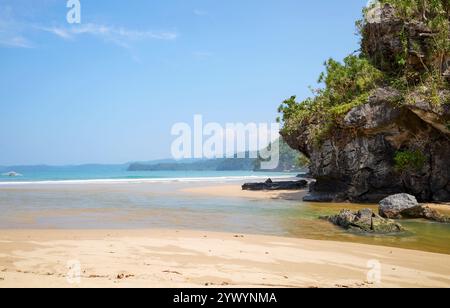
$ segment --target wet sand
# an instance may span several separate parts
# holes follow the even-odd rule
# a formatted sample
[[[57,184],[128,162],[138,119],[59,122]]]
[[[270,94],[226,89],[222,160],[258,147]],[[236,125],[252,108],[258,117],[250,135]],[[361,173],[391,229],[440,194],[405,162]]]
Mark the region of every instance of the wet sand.
[[[339,287],[450,287],[450,256],[416,251],[348,243],[282,238],[266,236],[167,230],[132,230],[74,231],[38,230],[8,231],[0,232],[0,287],[150,287]]]

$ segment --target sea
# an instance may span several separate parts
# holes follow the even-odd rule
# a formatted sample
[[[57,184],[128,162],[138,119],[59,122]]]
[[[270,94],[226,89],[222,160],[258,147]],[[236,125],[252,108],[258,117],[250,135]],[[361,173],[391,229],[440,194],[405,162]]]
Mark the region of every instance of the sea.
[[[57,182],[61,181],[68,182],[79,182],[83,181],[92,182],[113,182],[118,181],[133,182],[146,181],[150,182],[165,181],[214,181],[219,180],[224,181],[228,181],[251,179],[284,178],[295,177],[298,173],[268,172],[236,171],[127,171],[129,165],[83,165],[81,166],[30,166],[4,167],[0,168],[0,182],[5,183],[51,182]],[[10,176],[12,172],[16,176]]]

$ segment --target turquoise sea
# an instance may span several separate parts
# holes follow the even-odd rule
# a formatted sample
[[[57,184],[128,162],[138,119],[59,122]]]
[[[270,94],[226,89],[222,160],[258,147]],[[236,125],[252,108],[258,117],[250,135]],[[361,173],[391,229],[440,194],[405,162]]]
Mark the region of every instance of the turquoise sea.
[[[85,165],[83,166],[64,166],[60,167],[42,166],[0,168],[0,182],[27,182],[50,181],[72,181],[95,180],[159,180],[177,180],[210,179],[227,179],[250,178],[285,177],[295,176],[297,174],[287,173],[261,172],[241,171],[127,171],[128,165]],[[15,172],[19,176],[9,176],[8,172]]]

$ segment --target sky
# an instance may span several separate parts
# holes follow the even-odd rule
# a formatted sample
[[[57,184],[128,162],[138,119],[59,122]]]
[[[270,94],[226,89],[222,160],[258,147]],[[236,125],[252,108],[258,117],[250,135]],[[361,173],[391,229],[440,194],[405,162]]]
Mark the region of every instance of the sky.
[[[81,24],[67,23],[67,0],[0,0],[0,165],[115,163],[170,158],[172,141],[171,128],[177,122],[192,123],[195,114],[201,114],[205,122],[232,123],[272,123],[277,116],[277,106],[292,94],[305,99],[310,93],[309,86],[315,86],[325,60],[331,57],[340,60],[360,47],[354,24],[368,0],[329,1],[277,0],[136,0],[129,1],[109,0],[81,0]]]

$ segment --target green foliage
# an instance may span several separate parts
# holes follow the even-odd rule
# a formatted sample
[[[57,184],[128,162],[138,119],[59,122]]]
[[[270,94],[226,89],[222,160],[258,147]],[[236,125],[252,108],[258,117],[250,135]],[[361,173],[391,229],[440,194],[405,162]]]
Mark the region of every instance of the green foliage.
[[[369,92],[365,92],[358,96],[348,103],[346,103],[334,106],[335,107],[330,108],[330,114],[334,120],[337,120],[341,118],[346,115],[349,111],[355,107],[365,104],[368,101],[369,97]]]
[[[396,59],[397,69],[390,72],[386,76],[391,86],[402,91],[407,95],[413,92],[417,86],[425,86],[429,89],[431,100],[434,104],[438,104],[442,103],[436,94],[442,89],[448,87],[448,83],[444,80],[443,73],[444,62],[446,58],[450,53],[450,0],[379,0],[370,7],[363,10],[364,19],[356,23],[361,35],[363,34],[363,30],[366,22],[366,16],[373,7],[377,5],[390,5],[395,8],[398,19],[404,22],[404,26],[398,33],[402,47],[402,51],[396,55]],[[425,42],[427,47],[422,47],[420,41],[416,39],[411,40],[407,30],[412,21],[423,24],[429,29],[432,34],[423,38],[423,42]],[[408,63],[412,53],[424,54],[424,58],[419,58],[424,69],[424,73],[418,71]]]
[[[299,155],[297,158],[296,165],[301,168],[307,168],[309,167],[311,163],[310,159],[303,155]]]
[[[447,121],[445,124],[447,129],[450,131],[450,121]]]
[[[395,59],[398,69],[390,72],[382,72],[373,66],[365,54],[351,55],[345,58],[343,63],[330,59],[325,64],[325,72],[321,74],[318,81],[321,85],[320,89],[313,90],[313,96],[299,102],[294,95],[283,102],[278,110],[281,115],[278,121],[284,124],[283,130],[284,134],[292,134],[300,130],[308,136],[315,146],[320,146],[335,128],[339,128],[343,118],[350,110],[367,102],[370,95],[375,88],[389,85],[399,90],[403,94],[397,104],[414,103],[418,96],[437,105],[446,103],[447,98],[443,97],[443,89],[448,89],[448,82],[443,78],[442,73],[443,62],[450,53],[450,0],[380,0],[372,5],[391,5],[396,9],[398,19],[404,22],[404,26],[398,34],[403,48]],[[408,26],[416,21],[425,24],[433,34],[423,39],[432,48],[424,48],[421,43],[410,39]],[[425,58],[420,58],[425,69],[423,71],[415,69],[409,62],[411,51],[421,54],[425,52]],[[355,24],[362,35],[366,21],[366,15],[372,7],[364,9],[364,18]],[[400,154],[398,159],[405,158],[408,153]]]
[[[423,167],[426,161],[426,156],[417,150],[413,151],[406,150],[404,151],[397,151],[394,158],[396,170],[401,172],[416,171],[420,171]]]
[[[382,4],[391,4],[396,10],[398,17],[407,23],[413,20],[422,22],[434,33],[432,37],[432,47],[427,56],[431,59],[439,59],[435,63],[435,67],[426,67],[427,72],[440,71],[446,55],[450,54],[450,24],[449,20],[450,12],[450,0],[378,0]],[[408,40],[403,30],[400,34],[406,55],[411,50],[417,51],[421,48],[413,45],[414,43],[409,44]],[[406,56],[400,56],[399,61],[406,65]]]
[[[345,58],[343,64],[331,59],[325,63],[326,72],[321,74],[319,81],[319,83],[325,83],[325,89],[323,92],[329,102],[330,106],[335,106],[344,102],[349,103],[359,96],[374,88],[377,82],[383,78],[383,74],[369,63],[365,58],[352,55]]]
[[[325,64],[325,72],[320,75],[318,81],[323,87],[313,91],[316,96],[308,98],[301,102],[297,102],[295,96],[293,96],[282,103],[278,110],[282,115],[281,121],[284,123],[284,131],[288,133],[296,130],[301,125],[315,124],[311,132],[318,146],[329,133],[336,122],[337,123],[353,108],[367,102],[370,92],[383,80],[384,76],[380,71],[372,66],[366,58],[360,56],[350,55],[344,59],[343,64],[330,58]]]

